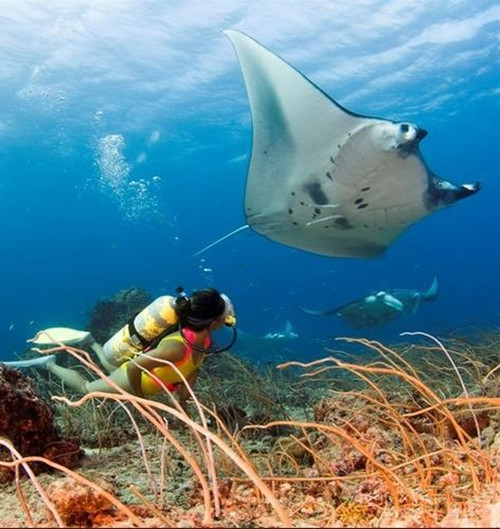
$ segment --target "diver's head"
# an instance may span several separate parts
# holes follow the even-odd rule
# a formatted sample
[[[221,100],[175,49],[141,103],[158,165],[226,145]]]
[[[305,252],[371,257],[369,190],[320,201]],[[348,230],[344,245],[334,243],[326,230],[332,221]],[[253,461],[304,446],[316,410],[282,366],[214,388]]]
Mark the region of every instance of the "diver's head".
[[[234,309],[229,297],[212,288],[208,288],[196,291],[189,297],[187,295],[181,287],[176,290],[179,294],[176,300],[176,309],[179,319],[180,326],[190,328],[195,331],[200,331],[207,328],[214,329],[222,327],[224,324],[230,326],[234,327],[236,322],[234,313]]]

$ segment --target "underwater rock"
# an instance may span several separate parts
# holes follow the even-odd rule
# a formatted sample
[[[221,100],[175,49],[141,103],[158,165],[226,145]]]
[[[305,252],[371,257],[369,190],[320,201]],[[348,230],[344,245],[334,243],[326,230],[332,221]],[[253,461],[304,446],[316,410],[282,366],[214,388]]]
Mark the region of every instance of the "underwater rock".
[[[8,367],[0,363],[0,436],[9,440],[16,449],[23,456],[41,456],[70,468],[76,464],[81,454],[78,439],[63,440],[54,422],[54,413],[50,405],[41,397],[37,394],[33,382],[22,375],[20,371]],[[14,470],[0,467],[0,482],[6,482],[14,477]],[[0,460],[11,461],[11,454],[3,447],[0,451]],[[41,471],[43,465],[39,463],[29,464],[35,472]]]
[[[96,517],[101,516],[111,510],[113,504],[101,493],[81,483],[70,477],[66,477],[57,480],[50,484],[47,490],[47,493],[50,499],[54,504],[63,521],[67,526],[88,527],[92,527]],[[109,493],[114,493],[113,489],[111,485],[102,479],[94,479],[94,483]]]
[[[146,290],[136,287],[121,290],[112,297],[98,301],[90,313],[89,321],[85,329],[90,332],[97,342],[103,344],[120,329],[125,325],[130,318],[136,314],[153,301],[152,297]]]

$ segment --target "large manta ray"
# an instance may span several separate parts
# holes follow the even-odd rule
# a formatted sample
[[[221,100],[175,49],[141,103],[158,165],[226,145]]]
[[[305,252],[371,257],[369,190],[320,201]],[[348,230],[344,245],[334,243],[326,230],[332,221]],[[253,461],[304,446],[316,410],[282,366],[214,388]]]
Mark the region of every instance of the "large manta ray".
[[[415,313],[419,307],[422,301],[434,301],[438,295],[438,282],[436,277],[427,291],[423,292],[415,290],[405,289],[393,289],[385,291],[374,292],[366,296],[336,308],[323,311],[318,311],[302,308],[300,309],[308,314],[316,316],[325,316],[334,315],[346,321],[352,326],[358,328],[376,327],[385,324],[406,313]]]
[[[342,107],[302,74],[273,53],[241,32],[228,29],[227,34],[235,48],[243,74],[250,104],[253,126],[253,143],[246,184],[245,213],[249,226],[266,237],[284,244],[322,255],[362,258],[377,257],[410,225],[438,210],[476,193],[480,188],[479,183],[457,186],[438,177],[428,169],[419,150],[419,142],[427,133],[413,124],[358,115]]]

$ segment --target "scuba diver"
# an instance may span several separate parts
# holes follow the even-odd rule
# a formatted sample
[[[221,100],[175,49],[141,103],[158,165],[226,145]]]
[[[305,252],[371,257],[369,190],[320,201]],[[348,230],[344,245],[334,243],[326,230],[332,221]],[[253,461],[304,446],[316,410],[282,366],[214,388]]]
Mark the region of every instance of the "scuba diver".
[[[152,396],[163,389],[172,392],[179,390],[179,403],[183,406],[190,393],[178,372],[162,360],[172,363],[184,377],[192,389],[206,354],[226,351],[233,346],[237,338],[236,321],[233,305],[228,297],[211,288],[196,291],[189,297],[180,286],[177,297],[163,295],[140,312],[101,347],[88,332],[59,328],[53,329],[55,335],[60,331],[70,331],[81,342],[91,340],[89,346],[98,356],[101,363],[110,374],[109,378],[122,389],[137,396],[144,397]],[[42,365],[77,393],[89,393],[95,391],[118,392],[103,379],[89,381],[74,369],[57,365],[55,356],[51,355]],[[211,333],[225,326],[231,327],[233,334],[230,343],[222,348],[212,344]],[[55,342],[49,330],[39,332],[32,342],[46,344]],[[68,344],[76,340],[59,340]]]

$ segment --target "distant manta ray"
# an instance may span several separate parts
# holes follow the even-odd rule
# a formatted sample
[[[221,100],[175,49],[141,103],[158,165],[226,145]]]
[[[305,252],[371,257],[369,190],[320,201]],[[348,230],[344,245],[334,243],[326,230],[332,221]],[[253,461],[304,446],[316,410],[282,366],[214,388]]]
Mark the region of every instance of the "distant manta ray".
[[[270,332],[265,335],[263,339],[294,339],[300,337],[295,331],[291,322],[287,320],[283,331],[274,332]]]
[[[387,323],[391,321],[405,313],[415,313],[418,309],[422,301],[434,301],[438,295],[438,283],[437,278],[434,278],[433,283],[427,291],[423,292],[407,289],[393,289],[385,291],[378,291],[339,307],[324,311],[317,311],[306,309],[301,307],[301,310],[313,316],[325,316],[334,315],[346,320],[352,327],[361,328],[376,327]]]
[[[228,30],[224,33],[229,37],[236,51],[242,71],[250,104],[253,127],[252,151],[247,177],[245,200],[245,214],[248,224],[223,237],[196,253],[197,255],[248,226],[268,238],[287,245],[321,255],[358,258],[373,258],[384,252],[397,237],[415,222],[480,190],[480,182],[457,186],[438,177],[427,167],[419,150],[419,143],[428,133],[413,124],[359,115],[342,107],[296,69],[248,36],[238,31]]]
[[[278,331],[271,331],[262,336],[255,335],[239,330],[238,335],[242,338],[248,340],[260,341],[265,340],[292,340],[298,338],[299,334],[295,332],[295,330],[291,322],[287,320],[283,329]]]

